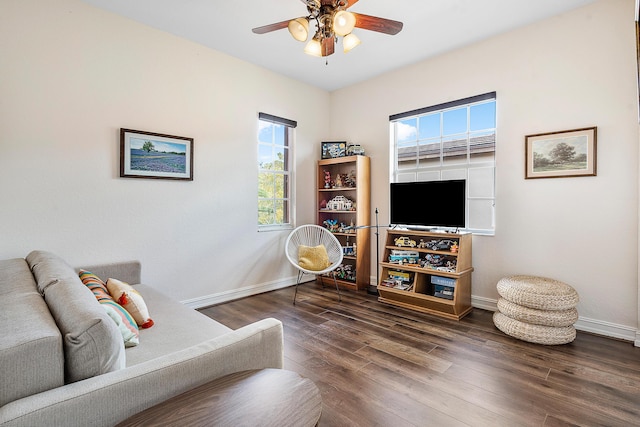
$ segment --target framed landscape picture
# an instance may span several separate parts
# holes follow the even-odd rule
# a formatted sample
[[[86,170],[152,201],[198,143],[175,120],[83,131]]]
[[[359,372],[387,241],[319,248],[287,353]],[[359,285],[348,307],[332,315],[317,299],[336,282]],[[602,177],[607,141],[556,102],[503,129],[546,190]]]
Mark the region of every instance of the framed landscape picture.
[[[525,136],[525,179],[542,178],[576,177],[581,176],[595,176],[597,166],[596,157],[597,127],[591,127],[578,129]]]
[[[148,178],[182,180],[193,180],[193,138],[182,137],[122,128],[120,134],[120,176],[134,178]]]

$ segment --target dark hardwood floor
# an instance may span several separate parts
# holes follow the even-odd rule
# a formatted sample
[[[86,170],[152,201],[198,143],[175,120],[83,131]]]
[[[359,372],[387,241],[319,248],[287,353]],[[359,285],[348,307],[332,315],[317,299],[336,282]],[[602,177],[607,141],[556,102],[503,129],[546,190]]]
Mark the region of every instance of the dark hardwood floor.
[[[294,288],[288,288],[205,308],[201,312],[234,329],[265,317],[275,317],[284,323],[285,367],[313,380],[322,392],[323,410],[319,426],[593,426],[640,426],[640,350],[630,343],[579,332],[574,343],[558,346],[544,346],[527,343],[507,336],[494,327],[491,312],[477,309],[460,321],[452,321],[379,303],[377,297],[363,292],[343,291],[340,304],[335,289],[312,282],[299,286],[297,305],[292,304]]]

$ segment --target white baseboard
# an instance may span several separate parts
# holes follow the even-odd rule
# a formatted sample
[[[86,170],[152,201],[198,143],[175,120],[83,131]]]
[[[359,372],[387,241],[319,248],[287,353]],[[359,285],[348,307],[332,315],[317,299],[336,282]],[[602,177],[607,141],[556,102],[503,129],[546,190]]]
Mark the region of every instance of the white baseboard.
[[[491,311],[497,311],[497,300],[481,297],[473,296],[472,294],[471,301],[472,306],[478,308]]]
[[[634,328],[593,319],[587,318],[581,316],[574,325],[577,330],[592,333],[609,337],[633,342],[635,346],[640,347],[640,331]],[[497,300],[482,297],[472,296],[472,306],[478,308],[493,311],[497,311]]]
[[[259,284],[222,292],[201,297],[180,301],[184,304],[191,308],[196,309],[202,308],[242,298],[291,286],[296,284],[296,277],[291,277],[291,278]]]
[[[634,328],[593,319],[586,318],[581,316],[574,326],[578,330],[606,336],[623,340],[633,342],[635,346],[640,346],[640,341],[638,341],[638,337],[640,337],[638,330]]]
[[[285,279],[241,288],[187,300],[183,300],[182,303],[193,309],[198,309],[258,294],[295,285],[296,281],[296,277],[290,277]],[[574,326],[578,330],[623,340],[633,342],[636,347],[640,347],[640,330],[634,328],[593,319],[580,317]],[[472,296],[472,306],[478,308],[491,311],[497,311],[497,300],[476,296]],[[374,279],[371,283],[376,283]]]

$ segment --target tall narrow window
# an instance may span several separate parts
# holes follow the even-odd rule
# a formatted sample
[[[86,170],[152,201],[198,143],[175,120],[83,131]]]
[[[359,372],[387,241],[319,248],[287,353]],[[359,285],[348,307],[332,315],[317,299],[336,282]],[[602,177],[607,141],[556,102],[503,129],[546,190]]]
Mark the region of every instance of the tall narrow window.
[[[489,93],[390,116],[392,135],[392,155],[391,174],[393,182],[409,182],[466,179],[466,229],[473,232],[485,234],[493,234],[495,229],[494,210],[495,206],[495,157],[496,135],[496,92]],[[431,209],[437,209],[437,201],[434,199]]]
[[[292,185],[293,181],[292,172],[292,145],[294,129],[298,123],[294,121],[259,112],[258,125],[258,222],[259,230],[289,228],[293,225],[292,212]]]

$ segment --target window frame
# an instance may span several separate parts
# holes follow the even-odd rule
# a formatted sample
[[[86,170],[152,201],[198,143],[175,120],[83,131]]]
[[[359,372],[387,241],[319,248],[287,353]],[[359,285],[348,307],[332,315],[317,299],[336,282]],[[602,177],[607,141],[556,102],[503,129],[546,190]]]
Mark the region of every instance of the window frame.
[[[257,229],[259,232],[268,231],[289,230],[294,228],[295,220],[295,204],[294,197],[295,193],[294,148],[295,134],[294,130],[297,126],[297,122],[292,120],[272,115],[265,113],[259,112],[257,124],[257,170],[258,174],[257,179]],[[285,215],[287,220],[281,223],[260,224],[259,219],[261,201],[270,200],[274,201],[283,200],[286,207]],[[260,175],[266,173],[277,175],[282,175],[284,178],[284,193],[282,198],[274,196],[265,198],[260,196]],[[271,146],[273,154],[275,153],[275,147],[282,147],[285,151],[284,170],[280,171],[261,168],[260,148],[266,146]],[[275,126],[283,126],[284,130],[284,139],[283,144],[278,145],[275,139],[276,132],[274,131],[271,143],[267,144],[260,140],[260,132],[262,127],[260,122],[265,122]],[[271,161],[276,160],[273,155]]]
[[[392,182],[428,181],[427,175],[438,176],[437,180],[460,179],[459,172],[464,171],[464,178],[467,182],[465,222],[464,230],[474,234],[489,235],[495,235],[496,223],[495,215],[496,197],[496,157],[497,135],[497,100],[496,91],[396,114],[389,116],[390,126],[390,177]],[[415,119],[417,124],[421,118],[436,114],[440,114],[439,135],[430,138],[421,136],[419,126],[415,126],[418,132],[415,138],[415,153],[416,163],[415,167],[399,168],[398,122]],[[473,130],[471,124],[471,107],[494,102],[493,128]],[[444,129],[444,114],[461,109],[466,106],[466,130],[456,134],[447,135]],[[476,196],[470,194],[471,177],[470,173],[486,172],[490,172],[491,186],[490,195]],[[475,202],[488,201],[491,206],[483,206],[483,211],[490,219],[490,228],[473,228],[469,225],[473,223],[470,211],[470,203]],[[439,155],[435,156],[431,155],[432,160],[437,158],[438,164],[420,166],[420,152],[421,142],[430,141],[439,141]],[[463,161],[450,161],[447,157],[445,144],[446,140],[455,141],[466,140],[465,148],[466,153]],[[481,161],[474,159],[473,154],[492,153],[492,159]],[[483,134],[492,136],[487,145],[487,141],[475,140],[476,147],[474,151],[473,135],[481,138]],[[407,175],[414,174],[413,180],[399,179],[403,174]],[[461,158],[461,153],[452,155]],[[481,178],[476,175],[476,180]]]

